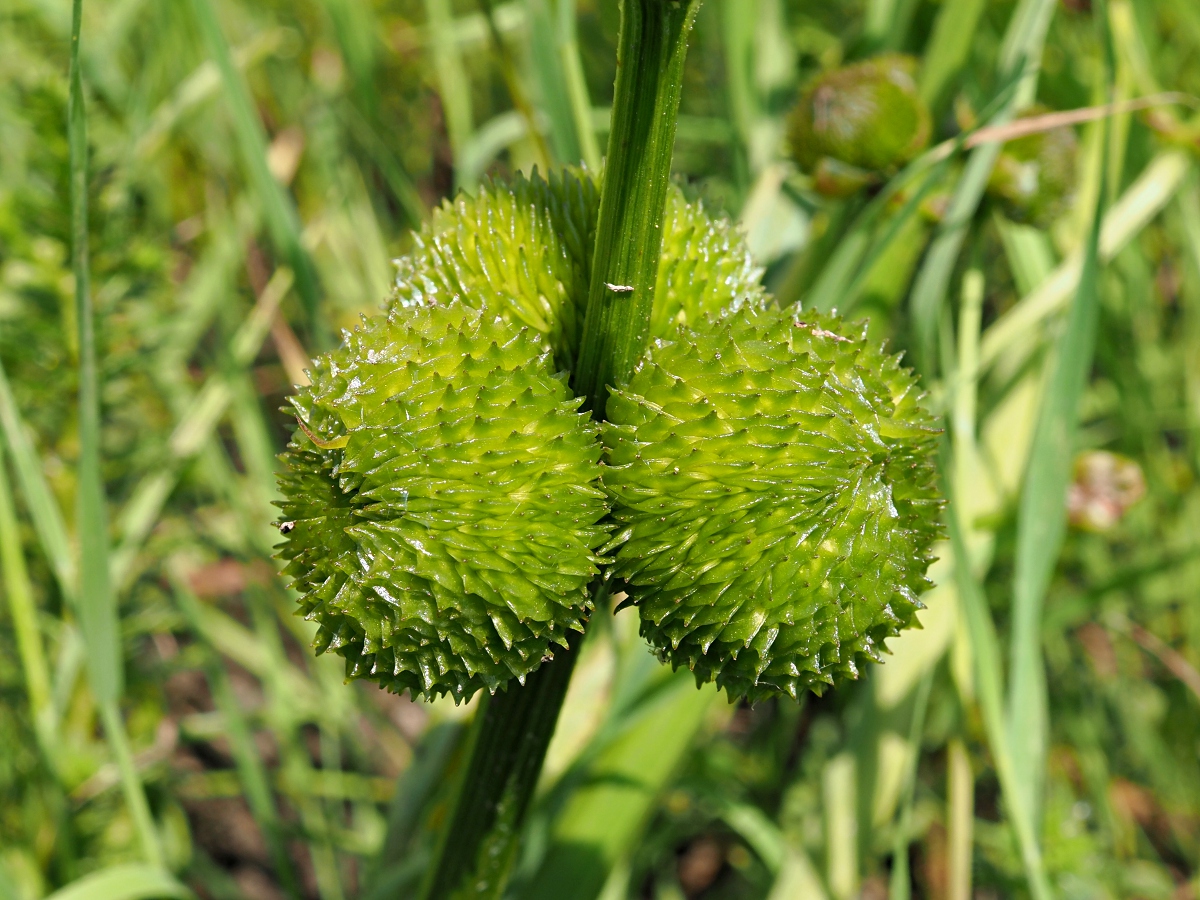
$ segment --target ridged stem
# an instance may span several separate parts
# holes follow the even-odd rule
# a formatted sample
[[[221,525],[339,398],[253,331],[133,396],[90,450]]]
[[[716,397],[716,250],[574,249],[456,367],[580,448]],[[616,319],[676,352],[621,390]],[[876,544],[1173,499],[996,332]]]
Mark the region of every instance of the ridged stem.
[[[647,346],[655,283],[662,243],[662,231],[688,38],[700,0],[623,0],[614,104],[580,356],[572,383],[597,418],[603,418],[608,388],[626,381]]]
[[[544,664],[520,685],[514,679],[504,691],[482,698],[468,738],[469,761],[458,789],[453,815],[436,854],[436,865],[430,870],[422,896],[428,900],[443,900],[451,897],[500,898],[518,849],[521,825],[536,786],[583,637],[577,633],[571,636],[569,647],[556,649],[553,661]]]
[[[614,106],[581,353],[572,386],[598,418],[602,418],[609,385],[626,381],[648,340],[687,40],[700,0],[622,0]],[[469,756],[452,813],[420,895],[427,900],[445,900],[452,897],[500,898],[514,861],[522,826],[562,705],[583,635],[573,635],[568,648],[560,649],[522,684],[510,683],[505,691],[483,698],[470,735]],[[606,596],[599,581],[593,591],[597,611],[603,612]]]

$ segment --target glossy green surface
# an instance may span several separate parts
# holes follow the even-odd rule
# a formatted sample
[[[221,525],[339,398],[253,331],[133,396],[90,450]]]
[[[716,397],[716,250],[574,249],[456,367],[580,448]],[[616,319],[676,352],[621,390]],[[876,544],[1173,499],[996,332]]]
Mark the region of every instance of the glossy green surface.
[[[699,682],[714,680],[732,696],[758,700],[781,692],[797,698],[805,689],[822,690],[841,676],[857,677],[863,661],[878,658],[886,640],[911,622],[922,592],[940,504],[934,484],[934,428],[911,374],[839,319],[794,309],[735,313],[699,330],[685,329],[654,347],[625,390],[611,398],[604,432],[608,466],[604,474],[618,523],[614,575],[624,579],[642,617],[642,632],[668,661],[693,669]]]
[[[333,650],[346,658],[347,676],[370,678],[391,689],[432,696],[449,693],[460,701],[482,687],[492,691],[534,670],[583,623],[590,605],[586,587],[598,571],[596,550],[607,534],[594,427],[553,371],[536,333],[454,302],[446,307],[414,307],[369,320],[338,351],[316,362],[312,387],[293,400],[297,414],[321,443],[347,438],[344,448],[320,449],[301,428],[284,456],[282,519],[290,524],[283,551],[306,617],[318,622],[317,651]]]

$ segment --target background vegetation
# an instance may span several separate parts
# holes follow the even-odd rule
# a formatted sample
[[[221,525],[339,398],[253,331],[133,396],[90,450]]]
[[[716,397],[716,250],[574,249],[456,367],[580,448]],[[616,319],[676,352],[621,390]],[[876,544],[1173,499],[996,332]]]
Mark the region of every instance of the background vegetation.
[[[1023,0],[707,0],[692,40],[675,161],[685,189],[741,223],[770,287],[784,299],[847,309],[919,364],[947,431],[945,476],[956,503],[921,630],[895,641],[888,662],[822,697],[738,707],[657,664],[636,634],[636,614],[598,615],[570,689],[510,894],[522,898],[1022,897],[1031,890],[1066,897],[1200,897],[1200,122],[1185,95],[1074,127],[1058,190],[1021,203],[988,175],[999,144],[837,200],[821,196],[786,157],[786,116],[804,85],[823,69],[892,49],[914,54],[939,141],[990,115],[1073,109],[1171,91],[1200,96],[1200,9],[1190,0]],[[272,560],[276,456],[290,429],[280,404],[308,360],[386,296],[393,267],[434,204],[487,178],[554,161],[598,164],[612,92],[618,5],[604,0],[264,0],[86,0],[80,61],[89,130],[90,271],[96,314],[110,577],[120,613],[119,655],[95,631],[76,585],[77,552],[103,525],[75,514],[81,459],[98,448],[78,425],[79,353],[72,267],[67,121],[70,8],[63,0],[7,0],[0,9],[0,556],[0,900],[112,900],[194,893],[216,900],[387,898],[413,891],[438,831],[470,706],[417,704],[344,679],[336,658],[317,658]],[[103,702],[102,672],[125,674],[118,709]],[[1071,526],[1058,550],[1067,481]],[[1000,168],[1021,163],[1014,143]]]

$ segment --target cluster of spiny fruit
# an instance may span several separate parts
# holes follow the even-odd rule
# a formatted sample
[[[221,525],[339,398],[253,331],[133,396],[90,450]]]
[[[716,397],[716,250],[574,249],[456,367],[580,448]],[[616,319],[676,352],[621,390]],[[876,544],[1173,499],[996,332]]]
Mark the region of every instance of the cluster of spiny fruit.
[[[936,433],[913,377],[879,346],[835,317],[775,306],[737,233],[673,189],[666,209],[649,347],[628,382],[612,387],[603,416],[588,414],[570,388],[570,372],[579,353],[599,203],[598,181],[586,171],[570,170],[493,185],[440,207],[400,266],[396,289],[384,313],[370,319],[312,367],[312,384],[292,400],[299,426],[283,460],[283,554],[306,615],[318,624],[317,648],[343,655],[349,675],[428,697],[449,693],[457,700],[525,678],[585,625],[600,578],[639,610],[642,633],[664,659],[749,700],[820,689],[875,658],[918,609],[939,514],[933,458]]]

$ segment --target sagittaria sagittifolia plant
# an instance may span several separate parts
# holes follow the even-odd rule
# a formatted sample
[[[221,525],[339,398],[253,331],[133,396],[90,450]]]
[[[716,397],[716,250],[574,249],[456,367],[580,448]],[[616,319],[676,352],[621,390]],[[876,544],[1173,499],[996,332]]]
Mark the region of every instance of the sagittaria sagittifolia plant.
[[[439,209],[406,259],[388,311],[366,322],[312,369],[312,385],[292,399],[299,426],[283,461],[284,555],[307,616],[318,624],[317,648],[345,656],[348,676],[369,678],[393,690],[463,700],[482,688],[493,692],[536,671],[594,612],[588,586],[596,575],[612,579],[641,613],[643,633],[664,659],[720,684],[735,700],[820,689],[879,655],[888,639],[914,619],[937,526],[933,425],[911,375],[856,328],[835,318],[774,307],[738,234],[672,187],[667,204],[651,322],[652,345],[628,382],[611,393],[602,434],[567,386],[584,319],[599,192],[590,173],[567,170],[486,187]]]

